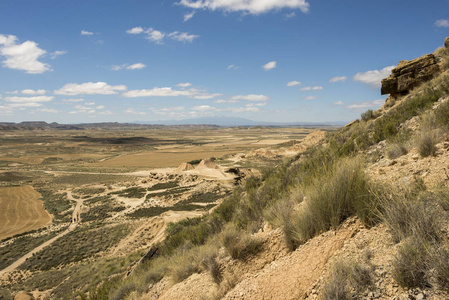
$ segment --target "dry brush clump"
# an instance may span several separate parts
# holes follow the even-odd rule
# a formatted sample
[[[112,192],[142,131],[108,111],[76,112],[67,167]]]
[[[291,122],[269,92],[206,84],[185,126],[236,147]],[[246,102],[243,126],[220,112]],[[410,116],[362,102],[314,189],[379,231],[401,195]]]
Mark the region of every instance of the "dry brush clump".
[[[330,270],[322,285],[320,299],[323,300],[334,300],[359,299],[358,296],[373,286],[374,280],[373,276],[374,268],[370,262],[352,262],[338,261],[333,264]]]

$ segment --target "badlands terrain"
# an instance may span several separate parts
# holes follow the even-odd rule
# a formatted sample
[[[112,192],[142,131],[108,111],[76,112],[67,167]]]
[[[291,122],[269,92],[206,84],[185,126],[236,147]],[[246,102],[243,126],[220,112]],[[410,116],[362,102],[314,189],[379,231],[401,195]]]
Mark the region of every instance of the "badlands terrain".
[[[335,130],[331,128],[264,128],[260,127],[222,128],[214,126],[169,126],[130,128],[117,128],[101,127],[66,130],[39,127],[39,124],[31,124],[37,127],[17,128],[5,128],[1,132],[0,185],[0,299],[7,299],[21,291],[32,292],[35,297],[68,298],[75,297],[79,291],[88,291],[112,276],[128,272],[147,250],[164,239],[167,225],[188,218],[196,218],[208,213],[248,177],[260,175],[260,170],[273,166],[324,136],[324,130]],[[313,132],[305,144],[300,141]]]

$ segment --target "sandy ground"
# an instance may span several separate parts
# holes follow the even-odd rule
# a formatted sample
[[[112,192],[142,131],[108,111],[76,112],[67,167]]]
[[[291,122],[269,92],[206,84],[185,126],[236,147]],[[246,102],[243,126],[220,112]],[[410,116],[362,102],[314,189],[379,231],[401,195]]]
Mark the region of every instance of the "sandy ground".
[[[43,227],[51,222],[51,216],[44,209],[42,201],[38,200],[41,195],[30,186],[22,186],[18,187],[0,187],[0,240],[14,235]]]

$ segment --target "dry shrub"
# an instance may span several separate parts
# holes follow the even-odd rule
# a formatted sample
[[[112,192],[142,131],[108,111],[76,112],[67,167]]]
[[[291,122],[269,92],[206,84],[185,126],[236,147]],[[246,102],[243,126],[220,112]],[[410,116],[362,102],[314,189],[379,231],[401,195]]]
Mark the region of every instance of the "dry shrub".
[[[408,153],[408,149],[407,148],[403,142],[398,142],[391,144],[387,149],[387,156],[391,159],[395,159],[399,157]]]
[[[411,192],[405,193],[385,193],[382,202],[382,219],[389,229],[394,241],[398,242],[405,238],[412,236],[421,241],[438,241],[441,236],[441,214],[437,206],[433,203],[429,202],[426,198],[418,197]]]
[[[329,274],[324,281],[320,298],[323,300],[339,299],[340,300],[351,299],[364,292],[368,288],[373,287],[373,279],[372,275],[373,271],[373,267],[370,262],[364,263],[357,262],[355,263],[350,263],[341,261],[337,261],[332,267]],[[353,291],[356,295],[351,295]]]
[[[221,242],[222,244],[233,259],[243,259],[251,255],[258,253],[261,249],[263,241],[258,238],[252,236],[248,233],[244,231],[239,231],[232,226],[228,226],[221,234]]]
[[[373,225],[378,221],[377,212],[378,201],[375,193],[372,192],[373,188],[363,170],[363,165],[361,160],[352,158],[343,160],[335,164],[317,180],[306,193],[307,197],[301,209],[293,218],[292,222],[295,230],[294,235],[299,244],[304,242],[314,236],[331,228],[336,228],[347,218],[353,215],[357,215],[365,225]]]
[[[436,246],[431,250],[429,254],[430,258],[429,259],[429,270],[433,270],[430,275],[434,278],[436,282],[439,287],[449,293],[449,251],[446,247],[440,246]]]
[[[392,277],[403,287],[411,288],[420,287],[424,287],[428,285],[426,274],[428,270],[426,265],[427,255],[425,244],[414,238],[408,238],[401,246],[398,250],[398,252],[392,262]]]
[[[289,199],[287,200],[282,200],[277,202],[272,206],[267,209],[264,213],[265,218],[272,226],[281,228],[284,234],[284,238],[289,249],[292,250],[296,249],[299,245],[294,233],[295,233],[295,227],[292,221],[293,217],[295,203]]]

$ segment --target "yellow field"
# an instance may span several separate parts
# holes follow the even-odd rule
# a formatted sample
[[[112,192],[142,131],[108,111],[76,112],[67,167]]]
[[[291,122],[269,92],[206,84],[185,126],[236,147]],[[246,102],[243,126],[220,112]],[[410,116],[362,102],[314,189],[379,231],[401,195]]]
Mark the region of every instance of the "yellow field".
[[[44,210],[42,201],[38,200],[41,195],[30,186],[20,186],[18,187],[0,187],[0,240],[17,234],[40,228],[48,224],[51,220],[50,215]]]

